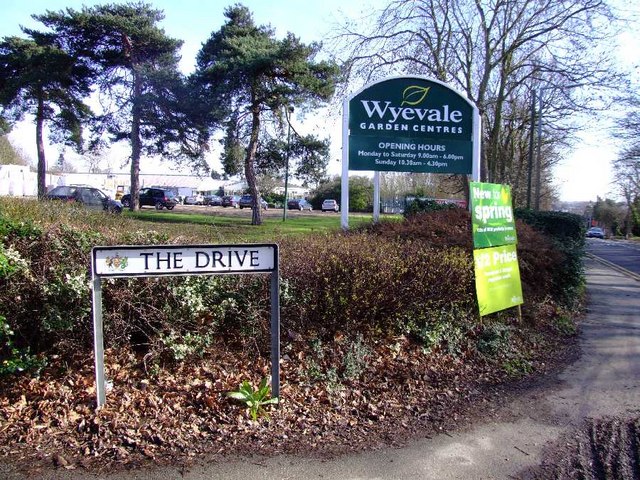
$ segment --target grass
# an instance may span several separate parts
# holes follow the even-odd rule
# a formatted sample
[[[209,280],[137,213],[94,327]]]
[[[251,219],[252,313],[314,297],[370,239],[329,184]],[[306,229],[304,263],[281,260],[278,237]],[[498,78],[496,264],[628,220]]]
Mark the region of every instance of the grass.
[[[201,242],[224,243],[234,242],[253,243],[269,242],[285,236],[327,233],[341,229],[340,215],[330,214],[296,215],[291,213],[284,222],[281,210],[277,216],[272,214],[263,216],[263,224],[259,226],[251,226],[251,212],[247,210],[233,213],[218,209],[202,209],[202,213],[191,210],[180,211],[180,206],[171,211],[159,211],[147,208],[133,212],[125,210],[122,215],[110,215],[103,212],[89,211],[80,206],[55,202],[39,202],[33,199],[27,199],[3,197],[0,201],[0,212],[3,216],[17,220],[30,219],[43,224],[57,223],[86,226],[97,231],[113,230],[134,232],[153,230],[167,235],[171,238],[185,244]],[[349,214],[349,224],[351,228],[372,222],[372,214]]]
[[[238,215],[220,214],[215,210],[205,213],[183,212],[176,211],[166,212],[160,212],[149,210],[141,210],[134,212],[124,212],[124,216],[140,224],[152,223],[157,226],[162,225],[165,232],[173,236],[172,232],[179,234],[187,224],[194,232],[199,231],[201,235],[214,241],[263,242],[284,236],[324,233],[341,229],[340,219],[339,215],[290,215],[285,222],[281,216],[263,216],[263,224],[259,226],[251,225],[251,212],[247,211],[243,214]],[[349,214],[349,225],[353,227],[371,222],[371,215],[357,214]]]

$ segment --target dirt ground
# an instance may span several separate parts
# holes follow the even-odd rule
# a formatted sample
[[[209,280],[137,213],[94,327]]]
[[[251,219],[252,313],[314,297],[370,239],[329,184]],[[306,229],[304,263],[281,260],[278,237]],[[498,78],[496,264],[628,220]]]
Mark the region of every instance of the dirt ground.
[[[639,416],[625,417],[618,416],[586,420],[582,426],[563,435],[561,439],[545,448],[543,464],[523,473],[524,478],[544,480],[552,478],[562,480],[581,479],[640,479],[640,420]]]

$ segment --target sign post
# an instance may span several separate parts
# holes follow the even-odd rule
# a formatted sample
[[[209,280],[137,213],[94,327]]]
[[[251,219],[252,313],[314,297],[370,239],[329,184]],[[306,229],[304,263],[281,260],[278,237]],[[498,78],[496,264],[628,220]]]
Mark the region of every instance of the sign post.
[[[348,170],[413,172],[472,175],[472,180],[479,180],[480,150],[480,117],[477,107],[464,96],[449,86],[439,81],[423,77],[393,77],[369,84],[345,101],[343,107],[343,158],[341,207],[342,211],[342,228],[348,228]]]
[[[271,296],[271,349],[272,397],[279,397],[280,383],[280,316],[279,293],[279,264],[277,244],[242,244],[240,245],[169,245],[94,247],[92,251],[92,290],[96,386],[97,404],[98,408],[106,403],[106,384],[104,370],[104,350],[101,278],[113,278],[192,275],[235,274],[271,274],[270,290]]]

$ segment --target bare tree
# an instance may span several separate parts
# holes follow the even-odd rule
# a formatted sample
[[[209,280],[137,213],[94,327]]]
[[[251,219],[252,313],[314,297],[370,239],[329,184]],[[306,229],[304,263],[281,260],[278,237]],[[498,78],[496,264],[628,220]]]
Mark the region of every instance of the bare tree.
[[[640,225],[640,97],[633,93],[620,101],[627,107],[625,112],[618,119],[616,123],[615,135],[623,141],[623,147],[613,164],[615,187],[624,199],[627,209],[625,222],[626,226],[625,235],[629,235],[634,224]]]
[[[348,77],[367,83],[392,74],[425,75],[447,83],[462,92],[477,105],[482,116],[483,140],[481,174],[483,180],[512,183],[515,197],[519,195],[527,169],[523,168],[529,160],[532,92],[543,93],[543,101],[535,105],[545,120],[544,156],[540,168],[548,171],[558,158],[558,140],[568,141],[567,129],[574,127],[565,123],[574,113],[594,108],[600,97],[598,89],[615,85],[621,79],[612,66],[611,51],[600,47],[606,37],[612,34],[613,14],[604,0],[393,0],[378,14],[371,31],[360,31],[361,26],[345,25],[336,37],[334,46],[346,62],[345,66]]]

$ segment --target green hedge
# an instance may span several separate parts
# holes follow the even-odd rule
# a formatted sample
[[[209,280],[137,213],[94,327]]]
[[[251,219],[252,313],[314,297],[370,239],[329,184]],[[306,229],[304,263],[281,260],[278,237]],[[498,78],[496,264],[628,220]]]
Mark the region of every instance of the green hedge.
[[[353,232],[280,239],[281,277],[281,321],[284,338],[327,339],[359,333],[369,338],[407,336],[429,348],[439,346],[456,354],[476,332],[477,310],[474,287],[470,217],[466,210],[455,208],[414,215],[403,221],[387,222]],[[0,374],[20,371],[56,354],[91,350],[92,342],[90,279],[90,255],[93,245],[139,244],[154,245],[181,241],[157,231],[116,228],[99,230],[79,221],[82,211],[60,224],[61,214],[52,215],[52,221],[37,225],[5,218],[0,210],[0,230],[3,236],[0,252]],[[227,345],[268,350],[270,309],[268,277],[259,275],[113,279],[103,281],[103,310],[107,348],[130,347],[143,353],[147,367],[203,354],[221,340]],[[581,264],[576,256],[578,241],[555,241],[561,248],[560,253],[545,236],[526,225],[520,225],[518,250],[528,315],[535,319],[537,306],[557,297],[568,303],[581,283]],[[117,228],[122,220],[108,217]],[[99,211],[93,220],[105,222]]]
[[[459,208],[456,204],[443,203],[439,203],[432,199],[416,198],[407,202],[403,214],[405,218],[407,218],[418,214]]]
[[[562,242],[568,240],[580,244],[584,244],[584,240],[586,229],[585,223],[583,217],[573,213],[553,211],[536,211],[529,209],[516,208],[514,212],[516,218],[522,220],[536,229],[544,233],[553,237],[557,240]]]
[[[553,273],[554,294],[561,302],[570,307],[580,298],[585,285],[583,260],[584,254],[586,225],[583,218],[579,215],[566,212],[548,211],[536,211],[528,209],[515,209],[515,216],[535,229],[547,235],[553,240],[555,248],[564,255],[564,260],[558,264],[557,268]]]

